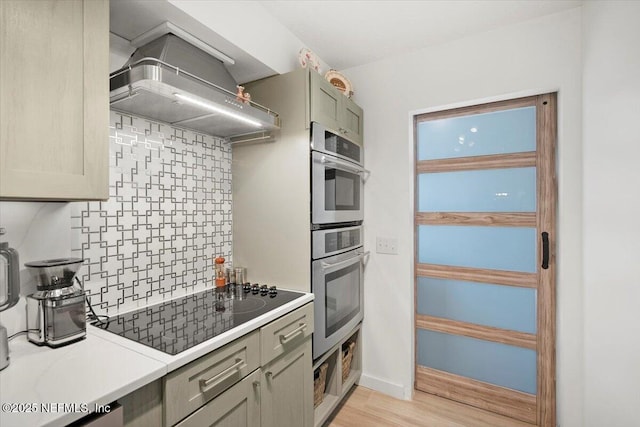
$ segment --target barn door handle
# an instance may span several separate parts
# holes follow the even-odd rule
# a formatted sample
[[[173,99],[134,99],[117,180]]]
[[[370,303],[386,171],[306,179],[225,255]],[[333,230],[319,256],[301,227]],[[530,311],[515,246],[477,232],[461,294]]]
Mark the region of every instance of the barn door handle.
[[[541,264],[542,269],[548,269],[549,265],[549,236],[548,232],[543,232],[541,233],[542,243],[542,266]]]

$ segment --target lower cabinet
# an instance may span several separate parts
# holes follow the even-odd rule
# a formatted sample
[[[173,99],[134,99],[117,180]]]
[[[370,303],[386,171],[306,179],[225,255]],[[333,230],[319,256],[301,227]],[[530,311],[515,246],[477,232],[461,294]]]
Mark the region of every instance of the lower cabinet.
[[[163,394],[162,379],[158,379],[142,387],[119,399],[118,402],[123,408],[123,421],[125,426],[130,427],[138,427],[159,426],[163,425]]]
[[[124,409],[124,424],[129,427],[146,426],[161,426],[298,427],[314,427],[312,347],[313,320],[313,304],[309,303],[214,351],[119,399]]]
[[[256,370],[239,382],[209,402],[192,414],[176,425],[180,427],[201,427],[205,426],[228,427],[248,427],[261,425],[261,407],[260,403],[261,385],[260,379],[261,375],[260,370]]]
[[[263,374],[263,380],[261,386],[262,395],[261,410],[261,427],[312,427],[314,417],[313,404],[312,346],[309,338],[305,342],[262,368]]]
[[[205,355],[194,361],[166,375],[163,380],[164,400],[164,424],[168,426],[174,425],[196,410],[209,402],[215,401],[219,395],[260,367],[260,333],[256,330],[232,342],[217,350]]]
[[[200,427],[205,426],[228,427],[311,427],[313,423],[313,392],[311,340],[307,338],[304,343],[293,349],[262,368],[256,370],[209,402],[177,424],[176,427]]]

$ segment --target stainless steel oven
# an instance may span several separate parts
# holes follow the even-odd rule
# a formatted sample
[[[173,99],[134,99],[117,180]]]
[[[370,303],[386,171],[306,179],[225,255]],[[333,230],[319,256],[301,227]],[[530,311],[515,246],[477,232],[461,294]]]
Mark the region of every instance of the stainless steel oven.
[[[314,304],[314,320],[315,328],[313,336],[313,358],[319,357],[336,344],[363,319],[363,261],[366,254],[362,248],[362,226],[335,229],[319,230],[312,233],[313,246],[312,277],[312,290],[315,295]]]
[[[312,224],[319,225],[339,223],[358,222],[363,220],[363,185],[365,176],[367,172],[363,167],[363,151],[360,145],[334,133],[321,125],[314,122],[312,126],[311,154]]]

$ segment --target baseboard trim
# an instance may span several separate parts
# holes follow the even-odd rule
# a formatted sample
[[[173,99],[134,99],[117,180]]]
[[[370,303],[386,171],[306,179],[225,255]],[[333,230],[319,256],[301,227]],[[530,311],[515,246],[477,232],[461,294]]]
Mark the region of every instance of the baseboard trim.
[[[407,400],[411,399],[411,389],[406,389],[401,385],[397,384],[372,376],[362,373],[358,382],[358,385],[372,389],[398,399]]]

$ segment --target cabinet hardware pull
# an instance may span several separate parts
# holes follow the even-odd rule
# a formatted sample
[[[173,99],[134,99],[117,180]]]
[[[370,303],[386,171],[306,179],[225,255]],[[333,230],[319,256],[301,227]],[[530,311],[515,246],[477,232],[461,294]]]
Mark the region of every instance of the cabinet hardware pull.
[[[299,327],[298,327],[289,333],[285,335],[280,335],[279,338],[281,344],[285,344],[295,337],[297,335],[303,332],[303,330],[307,327],[306,323],[300,323]]]
[[[240,358],[236,358],[236,362],[228,368],[211,378],[207,379],[200,379],[199,383],[200,385],[200,390],[204,393],[216,387],[228,379],[238,371],[246,366],[244,360]]]
[[[541,233],[542,243],[542,266],[541,264],[542,269],[548,269],[549,259],[549,236],[548,232],[543,232]]]
[[[266,377],[269,378],[274,374],[270,371],[267,371],[265,374]]]

